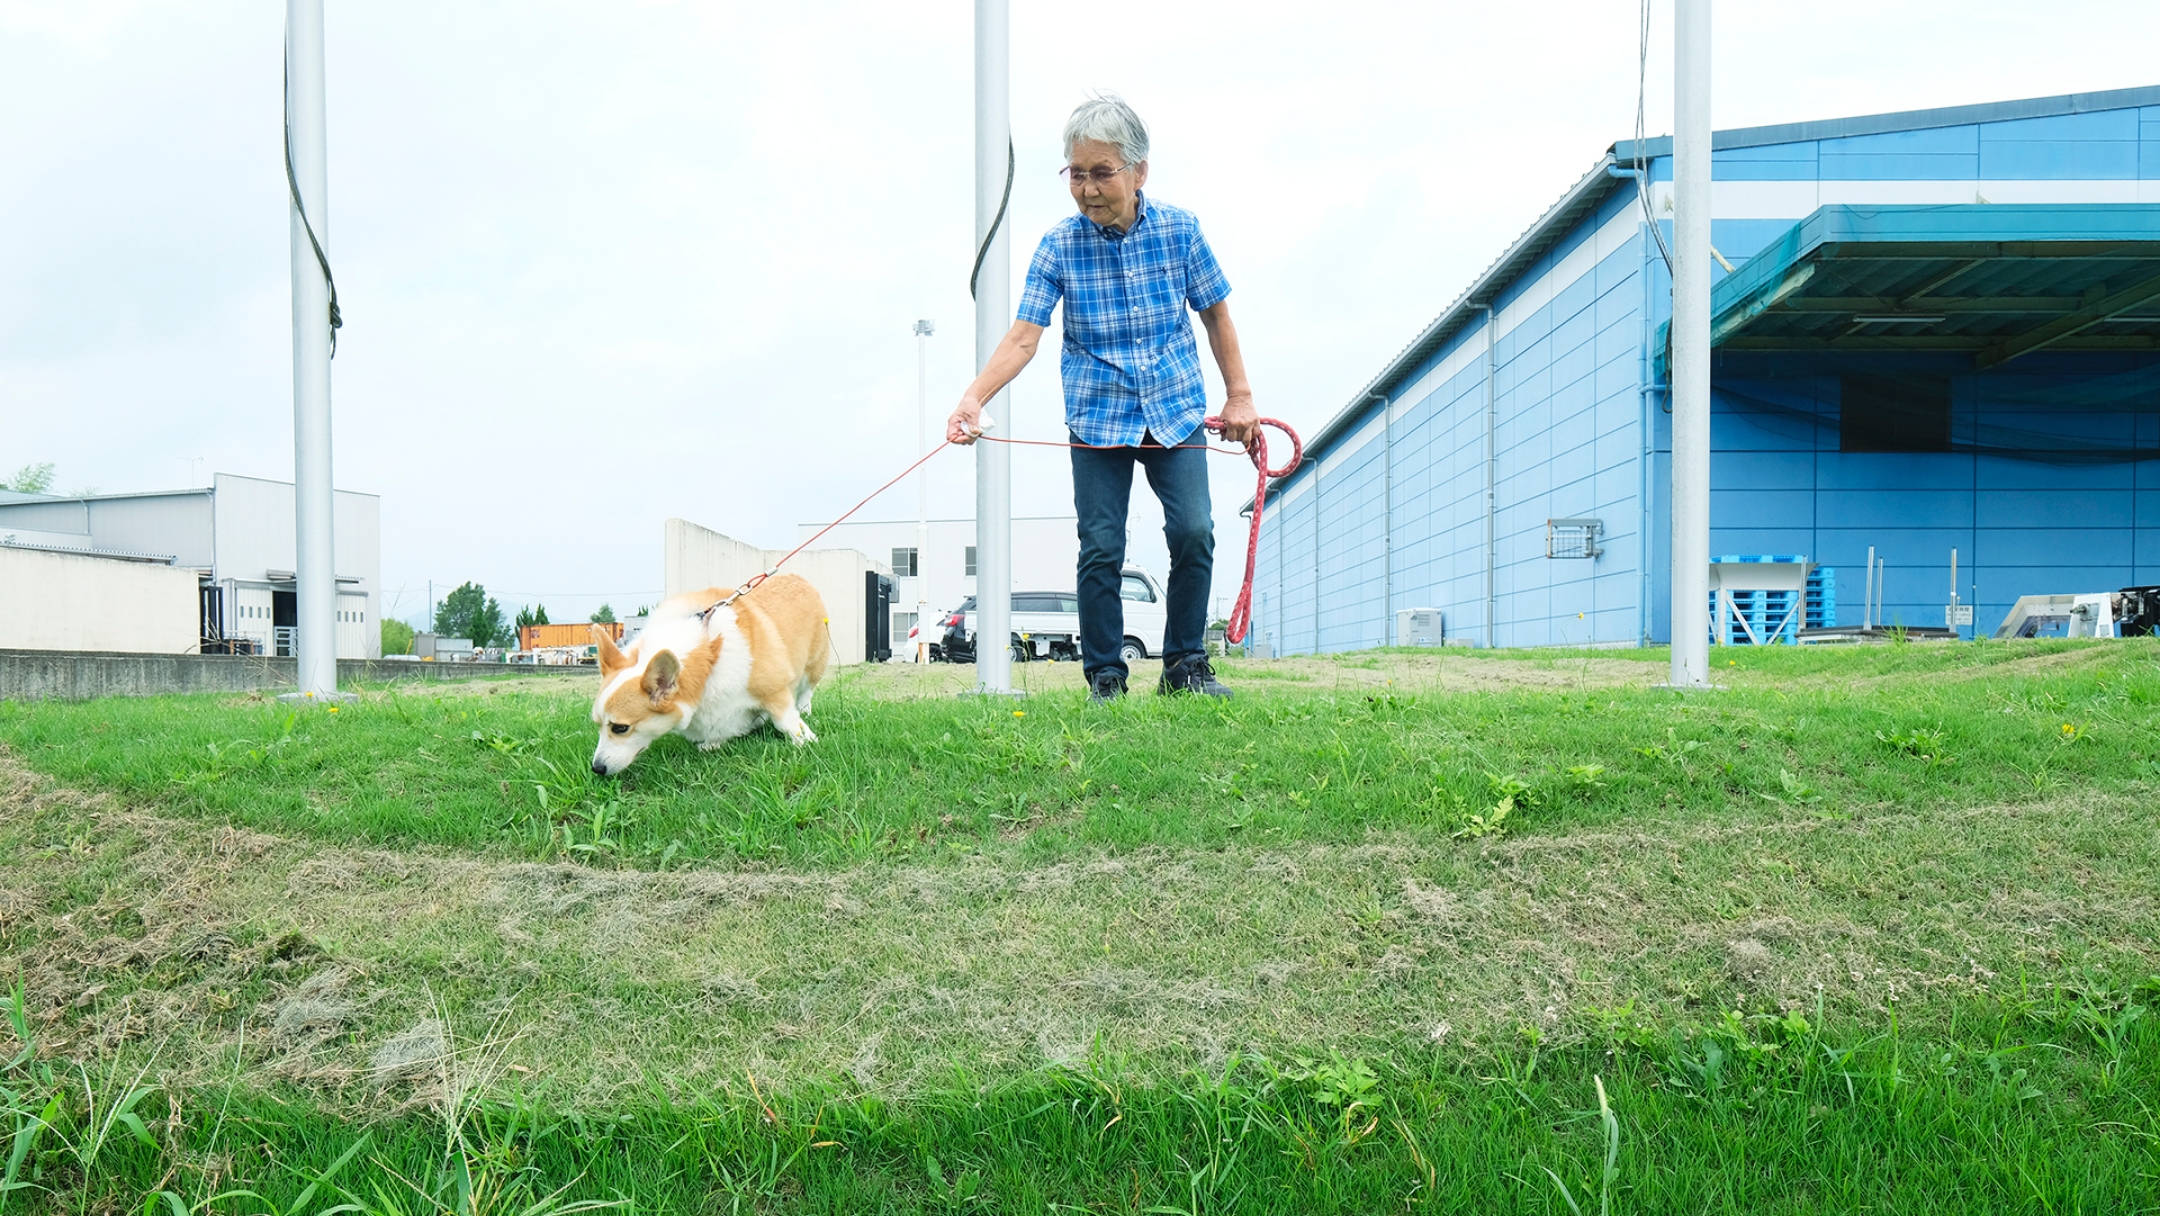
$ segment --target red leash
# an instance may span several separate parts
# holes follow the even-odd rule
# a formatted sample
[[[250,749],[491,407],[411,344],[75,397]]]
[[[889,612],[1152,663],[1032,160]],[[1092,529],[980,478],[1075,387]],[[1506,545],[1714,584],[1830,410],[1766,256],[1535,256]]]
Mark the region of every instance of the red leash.
[[[1252,592],[1262,517],[1269,479],[1292,474],[1302,463],[1302,440],[1295,431],[1280,420],[1264,417],[1257,419],[1250,439],[1243,450],[1207,445],[1214,452],[1248,455],[1256,468],[1257,479],[1242,588],[1229,617],[1226,638],[1231,644],[1242,643],[1250,627]],[[755,577],[734,592],[737,596],[762,583],[770,574],[869,503],[953,444],[949,441],[931,450],[778,560],[770,570]],[[1292,450],[1288,463],[1279,469],[1267,465],[1267,445],[1262,427],[1274,426],[1291,442]],[[1014,445],[1107,450],[1117,445],[1095,445],[1014,439],[978,434],[978,440]],[[1223,425],[1220,416],[1208,416],[1202,424],[1209,432],[1220,433]]]
[[[1257,420],[1246,449],[1257,471],[1256,489],[1252,504],[1247,556],[1241,590],[1227,621],[1226,638],[1230,644],[1242,643],[1248,633],[1251,621],[1251,603],[1262,517],[1269,479],[1289,475],[1302,464],[1302,440],[1295,431],[1279,420],[1264,417]],[[1274,426],[1290,441],[1292,450],[1287,464],[1278,469],[1267,465],[1267,445],[1262,427]],[[1219,432],[1223,424],[1221,418],[1211,416],[1203,423],[1209,430]]]

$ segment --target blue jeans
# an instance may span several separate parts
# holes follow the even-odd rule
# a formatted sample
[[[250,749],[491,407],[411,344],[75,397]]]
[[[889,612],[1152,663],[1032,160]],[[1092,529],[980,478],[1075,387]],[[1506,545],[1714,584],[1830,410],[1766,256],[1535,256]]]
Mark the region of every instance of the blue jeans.
[[[1120,652],[1125,634],[1121,590],[1134,466],[1140,465],[1163,508],[1170,567],[1167,578],[1167,628],[1161,644],[1165,665],[1202,652],[1213,561],[1212,507],[1208,488],[1206,432],[1198,427],[1183,445],[1166,449],[1145,435],[1141,446],[1111,449],[1072,448],[1071,455],[1079,547],[1077,582],[1084,673],[1091,679],[1104,670],[1130,675]]]

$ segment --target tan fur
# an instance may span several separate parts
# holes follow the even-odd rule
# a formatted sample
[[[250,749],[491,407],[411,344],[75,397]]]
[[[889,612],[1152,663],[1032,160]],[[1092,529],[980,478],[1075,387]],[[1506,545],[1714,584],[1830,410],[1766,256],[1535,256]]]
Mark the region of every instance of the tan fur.
[[[807,581],[793,575],[771,578],[735,602],[736,619],[753,653],[749,690],[754,699],[778,719],[796,702],[798,673],[813,686],[822,681],[831,662],[830,633],[821,597]]]
[[[721,648],[722,639],[715,637],[705,645],[693,650],[687,659],[678,660],[670,651],[664,650],[654,655],[641,682],[623,685],[607,703],[611,720],[633,723],[651,714],[677,712],[678,702],[697,703]],[[630,665],[631,660],[623,658],[611,669],[602,650],[603,679]],[[664,679],[660,678],[667,667],[674,668]]]
[[[610,676],[630,665],[631,661],[616,645],[611,632],[596,623],[591,628],[591,634],[595,638],[600,667],[604,678]]]

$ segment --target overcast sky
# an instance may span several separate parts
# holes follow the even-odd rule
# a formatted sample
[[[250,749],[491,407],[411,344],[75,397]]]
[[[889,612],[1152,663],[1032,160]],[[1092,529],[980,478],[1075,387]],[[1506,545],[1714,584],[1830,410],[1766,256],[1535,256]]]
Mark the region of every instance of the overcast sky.
[[[327,19],[331,253],[347,322],[334,368],[337,484],[382,495],[384,582],[398,615],[417,616],[427,584],[479,580],[511,606],[544,600],[558,620],[649,601],[659,593],[661,521],[678,515],[768,547],[793,544],[798,523],[832,517],[913,458],[917,417],[913,320],[932,317],[931,413],[941,420],[971,373],[972,6],[964,3],[592,3],[330,0]],[[1069,210],[1056,133],[1088,90],[1121,91],[1154,130],[1150,194],[1197,211],[1227,273],[1260,410],[1316,430],[1635,121],[1637,7],[1632,3],[1175,3],[1107,10],[1013,2],[1014,286],[1040,233]],[[0,0],[0,473],[50,459],[63,490],[125,491],[205,484],[216,471],[290,479],[292,464],[286,191],[279,151],[283,6],[271,0]],[[1818,1],[1717,5],[1715,124],[1732,127],[2160,83],[2160,4]],[[1007,434],[1062,436],[1053,349],[1020,380]],[[1063,453],[1016,454],[1016,513],[1070,513]],[[1220,458],[1214,470],[1221,566],[1241,565],[1249,465]],[[1649,131],[1670,131],[1670,0],[1657,0],[1649,72]],[[972,512],[972,456],[952,452],[932,464],[932,515]],[[912,493],[873,504],[869,517],[913,517]]]

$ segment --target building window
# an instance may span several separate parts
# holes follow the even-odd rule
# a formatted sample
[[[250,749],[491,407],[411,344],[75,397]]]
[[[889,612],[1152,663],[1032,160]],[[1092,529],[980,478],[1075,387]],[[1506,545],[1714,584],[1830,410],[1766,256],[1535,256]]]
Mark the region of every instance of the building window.
[[[1840,452],[1947,452],[1951,450],[1951,395],[1947,377],[1920,375],[1885,376],[1847,373],[1841,377]]]
[[[891,569],[895,577],[915,577],[919,575],[918,562],[918,550],[913,547],[896,547],[891,549]]]
[[[974,577],[977,573],[977,548],[971,545],[965,548],[965,565],[964,574],[968,577]]]

